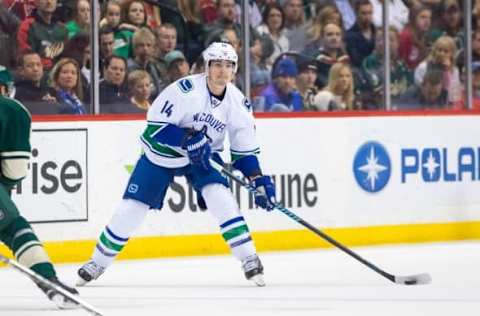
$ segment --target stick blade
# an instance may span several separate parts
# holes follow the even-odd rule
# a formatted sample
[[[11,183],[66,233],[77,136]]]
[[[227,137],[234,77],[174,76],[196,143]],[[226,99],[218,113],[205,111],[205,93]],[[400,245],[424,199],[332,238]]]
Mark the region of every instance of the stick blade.
[[[395,276],[395,283],[399,284],[408,285],[422,285],[431,283],[432,279],[430,275],[427,273],[424,273],[415,275],[407,276]]]

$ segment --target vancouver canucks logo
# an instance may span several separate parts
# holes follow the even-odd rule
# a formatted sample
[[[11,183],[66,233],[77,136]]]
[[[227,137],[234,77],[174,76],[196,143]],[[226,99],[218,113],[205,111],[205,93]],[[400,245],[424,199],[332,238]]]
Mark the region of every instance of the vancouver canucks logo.
[[[386,186],[389,180],[391,172],[391,162],[387,151],[379,142],[371,141],[362,145],[358,150],[355,155],[353,163],[353,171],[356,181],[361,188],[366,191],[372,193],[378,192]]]
[[[218,107],[221,103],[222,101],[215,97],[216,96],[211,95],[210,98],[212,108],[214,108]]]

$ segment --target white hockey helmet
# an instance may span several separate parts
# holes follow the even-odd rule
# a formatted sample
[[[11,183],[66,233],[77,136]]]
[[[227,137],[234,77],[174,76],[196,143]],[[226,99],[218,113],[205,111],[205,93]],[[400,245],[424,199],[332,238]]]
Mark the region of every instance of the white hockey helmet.
[[[205,70],[208,74],[208,69],[210,61],[217,60],[224,60],[229,61],[234,63],[234,73],[236,73],[238,68],[238,56],[234,48],[230,44],[222,42],[213,42],[204,50],[203,55],[204,60],[205,64]]]

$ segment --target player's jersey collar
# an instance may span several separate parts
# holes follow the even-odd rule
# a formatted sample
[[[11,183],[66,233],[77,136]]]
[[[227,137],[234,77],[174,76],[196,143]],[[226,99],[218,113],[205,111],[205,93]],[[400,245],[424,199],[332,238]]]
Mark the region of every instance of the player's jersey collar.
[[[221,95],[214,95],[210,90],[207,83],[206,82],[207,90],[209,94],[210,105],[214,108],[218,107],[224,99],[225,97],[227,88],[226,87]]]

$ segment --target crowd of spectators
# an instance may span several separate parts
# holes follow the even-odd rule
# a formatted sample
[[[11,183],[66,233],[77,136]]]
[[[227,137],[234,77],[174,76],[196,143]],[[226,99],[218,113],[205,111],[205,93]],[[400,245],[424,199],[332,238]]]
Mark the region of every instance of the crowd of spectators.
[[[250,89],[254,111],[338,111],[383,109],[384,72],[382,13],[383,0],[249,0],[250,38],[246,44],[241,38],[242,29],[240,0],[105,0],[99,2],[99,26],[100,113],[144,113],[156,97],[167,85],[184,76],[205,71],[201,52],[213,41],[230,42],[239,55],[239,69],[234,82],[242,90],[245,63],[240,51],[246,46],[250,54]],[[86,114],[92,111],[90,78],[91,52],[90,48],[91,4],[90,0],[0,0],[0,69],[11,73],[10,95],[26,104],[32,114]],[[389,0],[390,12],[389,40],[390,44],[390,79],[391,109],[465,109],[465,35],[463,25],[463,4],[461,0]],[[477,27],[480,17],[480,0],[473,4],[472,23],[474,27],[472,34],[474,108],[480,108],[480,31]]]

